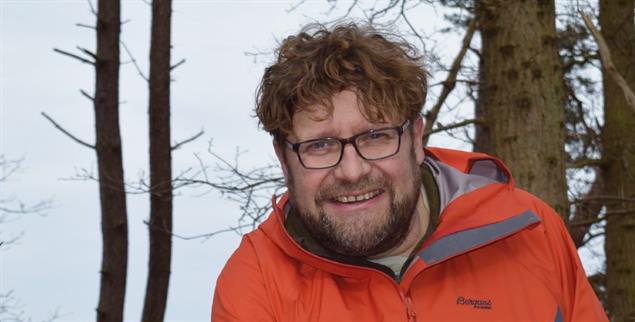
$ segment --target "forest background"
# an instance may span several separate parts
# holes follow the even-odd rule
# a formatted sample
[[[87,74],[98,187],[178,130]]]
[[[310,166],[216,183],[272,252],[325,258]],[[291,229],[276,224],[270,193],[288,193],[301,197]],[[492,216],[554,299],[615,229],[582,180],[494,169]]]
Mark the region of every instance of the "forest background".
[[[102,20],[122,21],[120,39],[103,40],[122,44],[95,49],[95,17],[111,11],[116,1],[4,1],[0,1],[0,145],[2,170],[0,178],[0,321],[42,320],[79,321],[97,320],[155,320],[207,321],[215,278],[244,233],[264,218],[270,195],[281,187],[268,136],[252,117],[256,87],[278,41],[310,22],[329,22],[341,17],[366,20],[399,32],[422,50],[431,76],[430,98],[424,109],[430,132],[429,145],[491,152],[510,164],[519,184],[550,202],[569,225],[589,276],[615,322],[635,317],[634,220],[634,136],[635,108],[627,98],[635,80],[634,1],[542,1],[538,2],[480,1],[312,1],[272,2],[155,1],[154,19],[151,2],[121,1],[121,16]],[[104,184],[100,155],[99,112],[96,97],[113,98],[116,118],[122,146],[125,199],[120,207],[100,207],[103,218],[115,218],[105,211],[119,208],[125,219],[118,243],[124,251],[118,260],[102,260],[102,240],[99,199],[114,185]],[[171,184],[152,184],[149,151],[158,136],[147,118],[166,102],[172,118],[162,147],[171,157]],[[103,74],[104,48],[119,48],[120,74],[113,82],[117,95],[104,95],[98,75]],[[597,44],[581,18],[584,12],[605,37],[616,68],[603,70]],[[173,221],[168,225],[156,225],[156,208],[150,207],[149,196],[154,196],[153,203],[173,200]],[[122,268],[119,287],[112,283],[103,265],[116,263]],[[164,241],[172,253],[148,251],[148,227],[155,241]],[[149,273],[168,273],[158,291],[145,281]],[[151,37],[156,69],[150,71]],[[120,297],[121,303],[107,303],[97,299]],[[168,32],[152,32],[162,20]],[[147,312],[161,312],[159,317],[151,317]],[[155,53],[167,53],[162,62]],[[112,290],[119,296],[105,296]]]

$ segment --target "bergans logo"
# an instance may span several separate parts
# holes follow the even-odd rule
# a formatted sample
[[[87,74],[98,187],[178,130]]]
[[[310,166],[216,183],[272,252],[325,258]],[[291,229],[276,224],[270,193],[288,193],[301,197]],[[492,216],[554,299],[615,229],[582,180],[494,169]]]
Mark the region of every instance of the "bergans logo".
[[[456,300],[456,305],[466,305],[471,306],[476,309],[492,309],[492,303],[491,299],[478,299],[466,298],[462,296],[458,296]]]

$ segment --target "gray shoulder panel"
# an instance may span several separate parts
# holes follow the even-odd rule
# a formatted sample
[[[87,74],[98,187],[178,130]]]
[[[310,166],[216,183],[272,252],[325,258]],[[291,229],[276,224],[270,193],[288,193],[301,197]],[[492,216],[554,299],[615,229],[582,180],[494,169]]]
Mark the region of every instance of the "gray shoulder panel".
[[[473,173],[466,174],[446,164],[431,158],[426,158],[424,162],[432,171],[434,177],[438,187],[440,200],[440,213],[442,213],[446,206],[455,199],[462,195],[477,189],[491,183],[497,183],[496,177],[484,176],[486,167],[477,166],[478,173],[472,174]],[[483,161],[489,161],[496,167],[494,163],[488,160]]]
[[[418,254],[427,264],[432,265],[440,262],[457,255],[484,245],[494,241],[513,234],[541,220],[530,209],[520,214],[499,222],[450,234],[434,242]]]

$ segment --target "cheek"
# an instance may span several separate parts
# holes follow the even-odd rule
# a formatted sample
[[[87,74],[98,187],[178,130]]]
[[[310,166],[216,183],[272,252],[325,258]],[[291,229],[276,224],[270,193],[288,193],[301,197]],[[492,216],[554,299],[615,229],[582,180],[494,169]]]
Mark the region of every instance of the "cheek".
[[[307,206],[314,204],[315,197],[326,176],[318,171],[308,171],[301,169],[294,168],[290,173],[290,177],[291,193],[295,194],[295,198],[303,203]]]
[[[392,159],[381,160],[386,162],[379,163],[378,167],[384,175],[388,177],[391,182],[398,192],[403,193],[405,190],[409,189],[414,176],[419,175],[417,171],[418,167],[416,159],[416,155],[413,153],[409,155],[406,154],[402,155],[400,153],[399,158],[391,160]]]
[[[399,158],[382,160],[381,159],[381,163],[377,164],[377,168],[394,183],[403,181],[405,179],[410,175],[411,175],[410,164],[407,159],[400,155]]]

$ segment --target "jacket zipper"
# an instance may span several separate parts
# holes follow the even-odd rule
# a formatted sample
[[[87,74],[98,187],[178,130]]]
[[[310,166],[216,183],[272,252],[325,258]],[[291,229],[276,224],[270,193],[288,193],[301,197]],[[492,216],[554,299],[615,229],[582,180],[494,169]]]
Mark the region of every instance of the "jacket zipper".
[[[416,322],[416,312],[413,307],[412,300],[408,293],[407,293],[402,289],[400,287],[400,296],[406,307],[406,312],[408,319],[409,322]]]

